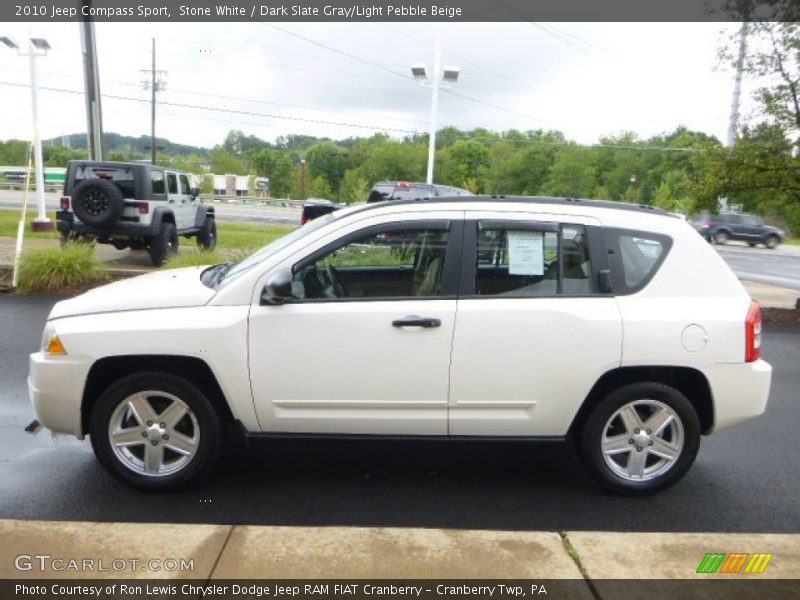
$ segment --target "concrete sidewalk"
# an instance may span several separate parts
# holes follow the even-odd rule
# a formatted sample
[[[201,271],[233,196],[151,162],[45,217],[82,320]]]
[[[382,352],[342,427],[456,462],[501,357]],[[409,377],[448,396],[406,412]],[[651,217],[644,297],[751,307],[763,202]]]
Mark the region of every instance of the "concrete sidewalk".
[[[709,578],[695,572],[707,552],[773,554],[764,574],[724,574],[726,578],[796,579],[800,574],[800,534],[647,533],[494,531],[402,528],[240,526],[189,524],[61,522],[0,520],[0,578],[165,578],[230,579],[576,579],[599,580],[621,578],[682,579]],[[192,568],[181,570],[180,561],[193,561]]]

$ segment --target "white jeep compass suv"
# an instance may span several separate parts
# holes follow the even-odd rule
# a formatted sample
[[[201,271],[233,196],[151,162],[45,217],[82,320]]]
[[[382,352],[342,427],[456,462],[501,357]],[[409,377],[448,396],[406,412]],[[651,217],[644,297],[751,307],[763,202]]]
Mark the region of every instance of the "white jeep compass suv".
[[[377,203],[344,209],[311,222],[238,263],[165,271],[113,283],[55,305],[46,324],[41,350],[30,357],[29,392],[40,421],[52,430],[90,437],[98,459],[113,475],[141,489],[176,488],[208,472],[220,455],[225,431],[234,423],[248,436],[307,434],[534,440],[572,438],[586,467],[609,489],[626,494],[652,493],[676,482],[694,462],[701,436],[753,418],[765,412],[772,368],[760,358],[760,310],[716,252],[686,222],[651,207],[587,200],[510,197],[475,197]]]

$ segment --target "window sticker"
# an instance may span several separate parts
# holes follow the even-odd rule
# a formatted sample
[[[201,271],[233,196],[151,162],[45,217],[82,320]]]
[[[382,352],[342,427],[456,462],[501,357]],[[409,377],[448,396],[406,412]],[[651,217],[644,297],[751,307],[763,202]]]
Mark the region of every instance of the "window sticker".
[[[539,232],[530,232],[526,231],[516,232],[509,231],[507,235],[509,260],[509,275],[544,275],[543,233]]]

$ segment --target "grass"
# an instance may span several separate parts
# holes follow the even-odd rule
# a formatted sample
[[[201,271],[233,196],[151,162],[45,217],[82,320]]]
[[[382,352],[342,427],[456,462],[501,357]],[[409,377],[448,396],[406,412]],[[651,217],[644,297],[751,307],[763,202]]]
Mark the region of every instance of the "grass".
[[[259,248],[297,228],[293,225],[241,223],[237,222],[217,221],[217,227],[218,249],[230,249],[251,251]]]
[[[20,263],[18,291],[22,293],[39,292],[59,292],[87,286],[109,278],[107,273],[101,270],[100,263],[94,255],[94,249],[90,244],[71,243],[62,248],[45,248],[29,250],[23,253]]]
[[[784,244],[796,245],[800,245],[800,237],[788,237],[784,240]]]
[[[21,214],[19,210],[8,210],[2,209],[0,212],[0,237],[16,237],[18,224]],[[55,230],[47,232],[32,232],[30,223],[37,215],[36,211],[29,208],[26,217],[26,227],[25,236],[28,237],[58,239],[59,233]],[[55,212],[47,212],[49,217],[55,224]]]
[[[217,264],[225,261],[221,254],[214,250],[200,250],[196,252],[180,252],[170,257],[166,262],[163,268],[170,269],[197,266]]]

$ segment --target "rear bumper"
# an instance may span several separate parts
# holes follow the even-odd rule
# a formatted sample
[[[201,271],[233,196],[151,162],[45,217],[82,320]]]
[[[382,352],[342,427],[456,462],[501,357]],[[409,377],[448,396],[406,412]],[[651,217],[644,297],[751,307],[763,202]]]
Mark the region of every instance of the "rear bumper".
[[[56,212],[57,226],[58,231],[65,234],[71,232],[106,237],[127,237],[125,238],[152,237],[158,233],[160,225],[129,223],[119,223],[107,228],[99,228],[90,226],[80,222],[75,221],[74,214],[68,211],[61,210]]]
[[[40,423],[54,432],[69,433],[82,439],[84,434],[82,426],[81,407],[85,383],[92,363],[91,359],[84,357],[60,356],[49,356],[39,352],[30,355],[29,366],[28,389],[29,397]]]
[[[765,412],[771,384],[772,367],[764,359],[750,363],[713,365],[703,370],[709,382],[714,406],[714,423],[712,431],[716,432],[759,416]]]

